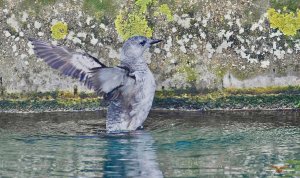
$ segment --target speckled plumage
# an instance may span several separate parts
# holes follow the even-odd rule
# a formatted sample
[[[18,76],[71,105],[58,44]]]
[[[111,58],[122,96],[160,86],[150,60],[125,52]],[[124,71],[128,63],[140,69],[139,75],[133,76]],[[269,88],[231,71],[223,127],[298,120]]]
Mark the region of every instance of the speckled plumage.
[[[120,66],[114,67],[108,67],[103,64],[97,59],[85,53],[79,53],[61,46],[52,45],[38,40],[30,39],[34,47],[35,54],[46,62],[51,67],[60,71],[65,75],[77,78],[85,84],[88,88],[93,89],[100,95],[104,95],[104,98],[109,101],[106,124],[107,132],[131,131],[136,129],[143,124],[147,117],[152,105],[156,86],[154,78],[152,73],[149,69],[143,57],[143,52],[153,44],[160,42],[160,40],[155,40],[140,36],[136,36],[129,39],[124,43],[121,54]]]

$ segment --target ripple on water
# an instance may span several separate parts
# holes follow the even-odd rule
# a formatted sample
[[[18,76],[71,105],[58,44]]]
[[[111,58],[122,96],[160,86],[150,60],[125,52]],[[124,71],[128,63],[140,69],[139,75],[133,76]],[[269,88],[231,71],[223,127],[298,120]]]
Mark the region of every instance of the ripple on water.
[[[69,113],[0,114],[0,177],[106,177],[164,177],[196,177],[210,175],[216,177],[233,176],[242,177],[265,177],[278,174],[271,166],[280,163],[289,165],[287,169],[283,171],[282,175],[290,175],[296,177],[300,174],[300,126],[299,113],[295,112],[206,112],[165,112],[157,111],[151,113],[145,124],[145,130],[133,133],[109,135],[104,133],[105,125],[104,114],[99,112]]]

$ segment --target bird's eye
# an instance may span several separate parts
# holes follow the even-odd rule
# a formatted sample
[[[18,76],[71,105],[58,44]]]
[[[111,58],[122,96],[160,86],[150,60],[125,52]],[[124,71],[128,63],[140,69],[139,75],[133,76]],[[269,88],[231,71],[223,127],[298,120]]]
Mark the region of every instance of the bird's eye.
[[[144,39],[141,43],[140,41],[140,45],[144,46],[146,43],[146,41]]]

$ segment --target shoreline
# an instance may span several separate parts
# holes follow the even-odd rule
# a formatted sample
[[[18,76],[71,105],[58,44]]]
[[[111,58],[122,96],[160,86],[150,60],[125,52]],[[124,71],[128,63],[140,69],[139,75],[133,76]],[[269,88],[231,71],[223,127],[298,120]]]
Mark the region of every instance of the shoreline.
[[[184,112],[300,112],[300,108],[275,108],[269,109],[271,108],[247,109],[210,109],[204,110],[198,109],[194,109],[174,108],[153,108],[149,111],[152,112]],[[79,110],[71,109],[67,109],[47,110],[25,110],[27,111],[21,110],[0,110],[0,114],[25,114],[44,113],[57,113],[76,112],[98,112],[96,111],[102,112],[106,112],[107,108],[101,107],[103,108],[94,109],[90,109],[90,108]]]
[[[181,111],[292,111],[300,111],[300,86],[288,86],[286,87],[252,88],[242,89],[236,89],[230,88],[217,91],[212,91],[205,93],[194,93],[188,90],[182,91],[171,90],[157,91],[152,106],[152,110]],[[106,110],[107,104],[101,97],[99,97],[92,93],[83,93],[83,92],[76,94],[67,91],[53,91],[55,92],[35,93],[7,93],[0,97],[0,113],[18,113],[51,112],[70,112],[93,111]]]

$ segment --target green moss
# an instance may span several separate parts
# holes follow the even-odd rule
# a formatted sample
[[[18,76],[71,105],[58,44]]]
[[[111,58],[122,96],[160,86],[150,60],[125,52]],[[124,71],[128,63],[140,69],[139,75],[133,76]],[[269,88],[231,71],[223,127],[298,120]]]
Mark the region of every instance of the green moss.
[[[223,78],[226,74],[228,71],[228,69],[226,67],[222,66],[214,66],[212,67],[211,67],[214,73],[219,79],[223,79]]]
[[[189,69],[185,69],[185,70],[187,74],[187,78],[188,82],[193,82],[197,80],[197,75],[195,69],[191,68],[187,68]]]
[[[87,108],[90,109],[99,109],[99,98],[94,94],[89,93],[85,93],[83,97],[80,93],[78,96],[70,92],[55,91],[53,92],[49,92],[41,93],[43,92],[33,93],[7,93],[4,98],[0,101],[0,107],[2,111],[9,110],[32,111],[67,110],[82,110]]]
[[[64,101],[56,100],[23,100],[19,101],[5,100],[0,100],[0,107],[2,111],[14,110],[23,111],[36,111],[67,110],[82,110],[87,108],[90,109],[98,109],[99,107],[99,100],[82,100],[78,101],[70,100],[62,100]]]
[[[191,83],[196,81],[197,79],[197,74],[195,69],[191,67],[187,66],[185,66],[181,68],[180,67],[179,72],[184,73],[187,75],[187,82]]]
[[[242,88],[244,89],[236,88],[227,88],[222,90],[214,91],[209,91],[204,93],[198,92],[192,92],[189,90],[169,90],[157,91],[156,93],[158,97],[168,97],[189,98],[200,98],[204,99],[211,98],[218,98],[226,96],[235,96],[239,95],[242,96],[246,96],[253,95],[251,96],[270,95],[300,95],[300,86],[274,86],[270,87],[266,87],[248,88]]]
[[[197,93],[199,94],[191,93],[188,91],[179,93],[175,91],[158,91],[155,100],[154,107],[160,107],[188,109],[281,109],[288,108],[299,109],[300,93],[300,86],[295,87],[273,87],[263,88],[241,89],[228,89],[221,91],[210,92],[205,94]]]
[[[198,96],[189,98],[185,97],[168,97],[160,98],[156,97],[153,106],[160,108],[195,109],[278,109],[289,108],[298,109],[297,104],[300,99],[300,95],[261,95],[257,96],[253,95],[238,95],[222,96],[216,97],[207,95],[204,97],[200,97]]]
[[[259,88],[237,89],[233,88],[216,91],[209,91],[204,93],[194,92],[190,89],[184,90],[169,90],[157,91],[153,105],[154,108],[165,108],[188,109],[258,109],[282,109],[287,108],[296,109],[300,109],[300,86],[289,86],[287,87],[273,87]],[[17,110],[20,111],[35,111],[58,110],[72,110],[99,109],[99,105],[101,102],[99,97],[92,93],[87,93],[81,92],[78,96],[71,92],[54,91],[56,92],[36,93],[8,93],[0,102],[1,111]]]
[[[254,95],[271,94],[300,94],[300,86],[273,86],[269,87],[265,87],[249,88],[242,89],[230,88],[224,89],[223,92],[230,95]]]
[[[247,70],[237,69],[239,68],[234,68],[230,69],[230,71],[233,75],[235,77],[240,80],[245,80],[250,78],[253,77],[257,76],[259,74],[257,70],[258,69],[250,68],[250,66]]]
[[[51,28],[51,32],[52,32],[51,34],[52,38],[56,39],[57,40],[64,39],[68,33],[68,27],[66,23],[62,22],[58,21],[60,22],[55,23]]]
[[[222,78],[226,75],[227,71],[228,70],[224,70],[220,69],[221,70],[218,70],[215,72],[218,78]]]
[[[195,65],[198,61],[197,57],[194,55],[186,53],[181,53],[178,51],[173,54],[177,56],[177,63],[178,61],[176,68],[175,73],[170,74],[173,75],[176,73],[184,74],[186,77],[186,82],[187,82],[192,85],[194,85],[199,76],[197,69],[194,67],[197,65]]]

